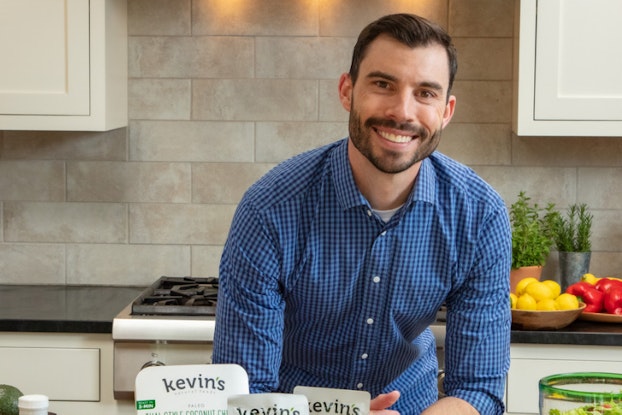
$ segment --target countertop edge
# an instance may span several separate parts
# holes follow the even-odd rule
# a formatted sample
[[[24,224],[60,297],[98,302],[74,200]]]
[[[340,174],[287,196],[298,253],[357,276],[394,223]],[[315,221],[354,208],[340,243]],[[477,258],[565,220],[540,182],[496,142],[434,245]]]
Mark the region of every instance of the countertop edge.
[[[112,334],[112,321],[61,321],[39,320],[10,320],[0,319],[0,332],[25,332],[60,333],[80,333],[89,334],[93,333],[102,334]]]
[[[551,344],[566,345],[585,345],[608,346],[619,346],[622,342],[622,334],[616,333],[602,332],[600,333],[586,332],[550,331],[525,331],[513,330],[511,333],[511,343]]]

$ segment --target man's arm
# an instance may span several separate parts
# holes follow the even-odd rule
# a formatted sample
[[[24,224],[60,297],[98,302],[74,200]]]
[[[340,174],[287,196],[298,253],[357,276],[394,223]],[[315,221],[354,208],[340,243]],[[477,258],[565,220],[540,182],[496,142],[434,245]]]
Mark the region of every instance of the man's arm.
[[[444,385],[447,396],[467,402],[478,412],[496,414],[503,414],[503,395],[506,375],[509,367],[510,326],[511,322],[510,309],[508,302],[509,288],[509,273],[511,265],[511,235],[507,213],[504,207],[497,207],[496,211],[491,213],[479,228],[478,237],[474,250],[475,257],[467,279],[449,295],[447,302],[447,329],[445,345],[446,363]],[[454,405],[458,402],[444,401],[438,405]]]
[[[471,405],[467,402],[461,399],[453,397],[446,397],[439,400],[421,413],[421,415],[445,415],[449,414],[456,415],[479,415],[479,412]]]
[[[216,317],[213,358],[213,363],[239,363],[248,373],[251,392],[273,392],[278,386],[278,371],[281,362],[284,301],[281,296],[277,277],[278,261],[273,244],[252,207],[247,203],[241,203],[235,215],[220,266],[220,281]]]

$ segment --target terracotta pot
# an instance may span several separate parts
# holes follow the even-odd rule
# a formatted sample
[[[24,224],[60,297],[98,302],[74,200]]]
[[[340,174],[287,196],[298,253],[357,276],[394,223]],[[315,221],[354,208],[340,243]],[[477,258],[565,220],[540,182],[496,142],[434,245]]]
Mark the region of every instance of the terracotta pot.
[[[510,292],[515,292],[516,284],[521,280],[528,277],[533,277],[540,281],[543,267],[541,266],[527,266],[515,269],[511,269],[510,274]]]

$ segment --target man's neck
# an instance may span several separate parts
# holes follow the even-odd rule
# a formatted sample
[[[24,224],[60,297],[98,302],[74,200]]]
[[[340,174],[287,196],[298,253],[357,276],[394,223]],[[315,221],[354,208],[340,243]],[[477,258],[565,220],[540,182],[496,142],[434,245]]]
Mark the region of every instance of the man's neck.
[[[379,170],[363,155],[356,149],[350,140],[348,142],[348,155],[355,182],[359,190],[368,201],[373,209],[382,210],[388,210],[396,208],[404,204],[413,188],[415,180],[420,168],[421,161],[404,172],[393,174],[385,173]]]

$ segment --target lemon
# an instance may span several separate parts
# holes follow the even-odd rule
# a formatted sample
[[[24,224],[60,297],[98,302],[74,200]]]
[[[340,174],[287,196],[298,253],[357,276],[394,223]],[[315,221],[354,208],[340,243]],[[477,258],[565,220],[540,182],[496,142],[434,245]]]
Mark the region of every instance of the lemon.
[[[579,302],[576,296],[568,293],[563,293],[556,298],[555,301],[556,308],[559,310],[570,310],[579,308]]]
[[[528,277],[521,279],[517,284],[515,290],[516,295],[520,297],[524,293],[526,288],[530,283],[535,282],[539,282],[537,281],[539,280],[534,277]]]
[[[536,301],[531,295],[527,294],[522,294],[524,295],[519,296],[517,301],[516,308],[520,310],[536,310],[537,306],[537,302]]]
[[[556,281],[550,280],[545,280],[541,282],[548,286],[553,292],[553,299],[557,298],[561,293],[561,286]]]
[[[556,305],[555,300],[551,299],[544,299],[537,302],[536,307],[537,310],[546,311],[551,311],[556,310]]]
[[[588,283],[594,285],[597,283],[600,278],[598,278],[594,275],[590,273],[587,273],[582,276],[581,281],[587,282]]]
[[[554,294],[552,290],[545,283],[538,281],[530,283],[525,289],[525,292],[534,298],[536,302],[541,300],[548,299],[554,299]]]
[[[510,293],[510,303],[511,309],[516,309],[517,301],[518,301],[518,297],[514,293]]]

